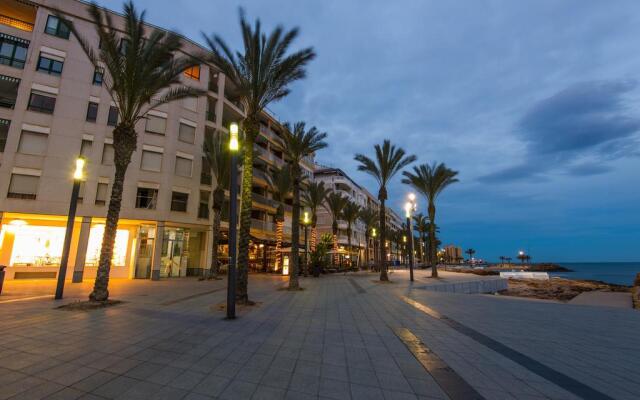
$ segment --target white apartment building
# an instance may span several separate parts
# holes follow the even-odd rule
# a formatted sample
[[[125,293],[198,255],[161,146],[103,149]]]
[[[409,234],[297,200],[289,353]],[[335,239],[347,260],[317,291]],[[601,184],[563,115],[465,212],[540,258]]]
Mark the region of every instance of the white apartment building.
[[[87,160],[86,179],[82,184],[70,255],[68,278],[77,281],[95,276],[114,170],[112,130],[118,119],[117,110],[102,82],[104,70],[94,68],[62,20],[53,15],[56,7],[97,47],[97,36],[88,15],[86,3],[74,0],[0,0],[0,265],[7,265],[7,279],[55,278],[58,270],[72,186],[73,161],[82,154]],[[126,178],[112,268],[112,277],[151,279],[198,274],[210,264],[212,236],[221,233],[222,252],[226,252],[226,223],[222,232],[211,232],[211,193],[216,184],[203,160],[202,144],[205,137],[243,118],[244,112],[233,100],[233,86],[214,66],[204,64],[184,72],[183,84],[206,90],[206,96],[176,102],[153,109],[137,126],[138,142]],[[281,126],[274,117],[265,114],[261,126],[261,135],[257,143],[253,193],[251,261],[256,270],[268,270],[274,259],[275,219],[277,204],[273,201],[265,174],[272,168],[285,163],[282,153]],[[184,52],[193,53],[206,50],[184,37]],[[308,175],[313,172],[313,160],[306,160],[302,165]],[[115,22],[122,17],[113,13]]]

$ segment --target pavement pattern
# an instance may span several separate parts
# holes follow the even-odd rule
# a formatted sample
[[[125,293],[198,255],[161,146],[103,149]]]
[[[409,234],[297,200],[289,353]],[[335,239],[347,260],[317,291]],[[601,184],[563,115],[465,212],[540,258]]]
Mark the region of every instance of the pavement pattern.
[[[423,289],[431,281],[427,272],[418,270],[415,283],[409,284],[406,271],[395,271],[390,284],[377,283],[375,274],[363,272],[301,279],[302,292],[276,290],[286,285],[286,277],[250,275],[250,296],[259,305],[238,309],[239,319],[224,321],[225,281],[165,280],[158,282],[122,280],[111,281],[112,298],[125,301],[120,305],[90,312],[57,310],[59,305],[87,297],[92,283],[67,284],[65,301],[54,301],[47,295],[54,289],[51,282],[6,282],[7,293],[0,296],[0,399],[465,399],[636,399],[640,398],[640,312],[628,309],[531,301],[496,296],[442,293]]]

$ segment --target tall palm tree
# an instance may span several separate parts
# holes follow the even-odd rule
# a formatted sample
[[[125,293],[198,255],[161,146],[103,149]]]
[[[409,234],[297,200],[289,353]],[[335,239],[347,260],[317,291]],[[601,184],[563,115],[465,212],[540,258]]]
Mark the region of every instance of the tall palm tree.
[[[324,204],[325,208],[332,216],[332,222],[333,254],[334,252],[333,261],[334,267],[338,262],[339,258],[338,249],[338,221],[342,219],[342,213],[348,199],[337,191],[331,191],[327,196]]]
[[[377,220],[378,216],[376,211],[370,207],[366,207],[361,210],[359,214],[360,219],[364,225],[365,229],[365,251],[366,255],[365,257],[365,261],[368,267],[370,254],[369,247],[369,243],[371,235],[373,229],[377,227]]]
[[[347,201],[343,209],[343,213],[342,214],[343,218],[347,223],[348,248],[349,256],[349,260],[351,260],[352,250],[352,227],[356,222],[359,218],[362,208],[355,203],[351,201]]]
[[[320,181],[310,181],[302,195],[302,202],[304,206],[310,209],[311,213],[311,233],[310,248],[313,252],[316,246],[317,238],[317,211],[323,204],[330,189],[325,186],[324,182]]]
[[[231,156],[228,145],[228,135],[217,130],[212,136],[206,136],[203,145],[203,151],[205,158],[213,176],[216,180],[216,187],[213,191],[213,200],[212,204],[213,218],[212,232],[213,236],[211,265],[208,274],[212,279],[218,279],[219,268],[218,263],[218,252],[222,211],[225,201],[225,191],[229,190],[230,180],[230,160]]]
[[[243,164],[242,187],[237,278],[236,301],[242,303],[248,303],[248,269],[252,197],[253,163],[253,148],[255,140],[259,133],[259,122],[261,114],[268,105],[285,97],[290,93],[290,83],[306,77],[305,66],[316,56],[312,48],[306,48],[292,53],[288,51],[299,33],[297,28],[287,31],[281,26],[276,26],[267,36],[262,30],[260,19],[256,20],[253,28],[240,10],[240,24],[244,49],[235,53],[219,35],[205,36],[206,41],[212,52],[211,59],[220,69],[234,87],[237,99],[243,107],[246,115],[241,125],[243,134]]]
[[[405,151],[401,148],[391,144],[389,140],[384,140],[383,144],[374,146],[376,158],[372,159],[362,154],[356,154],[355,160],[359,162],[358,170],[365,172],[374,177],[379,185],[378,198],[380,202],[380,244],[380,261],[384,264],[381,268],[380,281],[388,281],[388,278],[384,245],[386,237],[386,211],[385,202],[387,198],[387,186],[391,179],[402,169],[417,159],[414,155],[407,156]]]
[[[299,287],[298,279],[299,263],[300,216],[300,193],[303,176],[300,164],[304,158],[308,157],[327,146],[325,140],[328,134],[319,132],[316,127],[306,128],[305,122],[297,122],[292,126],[287,123],[284,125],[285,129],[283,152],[286,157],[291,163],[291,172],[293,183],[292,189],[293,193],[292,224],[292,244],[291,261],[289,277],[289,290],[297,290]]]
[[[86,38],[80,34],[73,22],[67,21],[71,31],[77,39],[86,56],[95,67],[104,67],[106,74],[103,83],[118,108],[119,120],[113,131],[113,139],[115,171],[108,208],[97,273],[93,290],[88,298],[92,301],[107,301],[109,296],[108,285],[117,227],[119,219],[125,175],[133,153],[137,146],[136,124],[145,117],[147,111],[160,105],[182,98],[202,95],[204,92],[181,84],[181,77],[186,69],[196,66],[199,62],[195,58],[181,54],[182,43],[178,36],[170,32],[158,30],[149,30],[145,24],[145,11],[138,12],[131,1],[124,4],[123,27],[119,20],[114,22],[111,15],[94,3],[88,5],[88,11],[98,36],[100,45],[98,49]],[[128,44],[121,47],[121,40]]]
[[[274,198],[278,203],[275,220],[276,220],[276,269],[279,269],[282,265],[282,251],[283,233],[285,217],[285,202],[292,190],[293,181],[290,166],[283,166],[282,168],[274,170],[272,174],[267,176],[270,181],[269,184]]]
[[[477,252],[472,248],[467,249],[465,252],[465,253],[469,255],[469,256],[470,261],[473,257],[473,255]]]
[[[429,221],[427,217],[421,213],[417,213],[419,214],[414,215],[413,219],[415,224],[414,228],[418,233],[418,248],[419,258],[423,263],[424,255],[423,249],[424,247],[424,243],[426,243],[426,237],[428,230]]]
[[[458,172],[448,168],[444,163],[434,163],[430,165],[426,164],[414,166],[413,173],[407,171],[403,172],[404,177],[403,182],[412,186],[426,197],[428,204],[428,211],[430,223],[429,237],[430,247],[430,260],[432,267],[432,277],[437,277],[437,258],[436,254],[437,248],[435,230],[435,222],[436,210],[435,203],[438,196],[447,186],[459,181],[456,177]]]

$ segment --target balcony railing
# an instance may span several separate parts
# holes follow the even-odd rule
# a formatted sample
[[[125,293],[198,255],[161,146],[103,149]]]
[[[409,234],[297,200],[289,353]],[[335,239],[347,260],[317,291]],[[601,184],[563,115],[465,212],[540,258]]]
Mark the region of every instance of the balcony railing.
[[[275,232],[275,224],[271,222],[262,220],[252,219],[251,222],[251,228],[264,231],[271,232]]]
[[[23,31],[32,32],[35,24],[29,22],[18,19],[2,14],[0,14],[0,24],[10,26]]]
[[[258,203],[277,209],[279,204],[278,202],[272,199],[270,199],[262,195],[256,193],[252,193],[252,200]]]

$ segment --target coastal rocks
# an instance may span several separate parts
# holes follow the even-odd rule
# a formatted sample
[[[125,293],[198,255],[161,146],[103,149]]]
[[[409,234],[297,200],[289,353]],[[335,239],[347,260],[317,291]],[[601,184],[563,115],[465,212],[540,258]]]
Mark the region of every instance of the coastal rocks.
[[[547,281],[523,279],[509,279],[509,289],[500,292],[501,295],[563,301],[564,302],[569,301],[581,293],[591,291],[624,292],[629,292],[630,288],[627,286],[608,284],[603,282],[579,280],[571,280],[559,278],[553,278]]]
[[[632,297],[633,305],[635,309],[640,309],[640,273],[638,273],[634,281],[634,285],[632,289]]]

